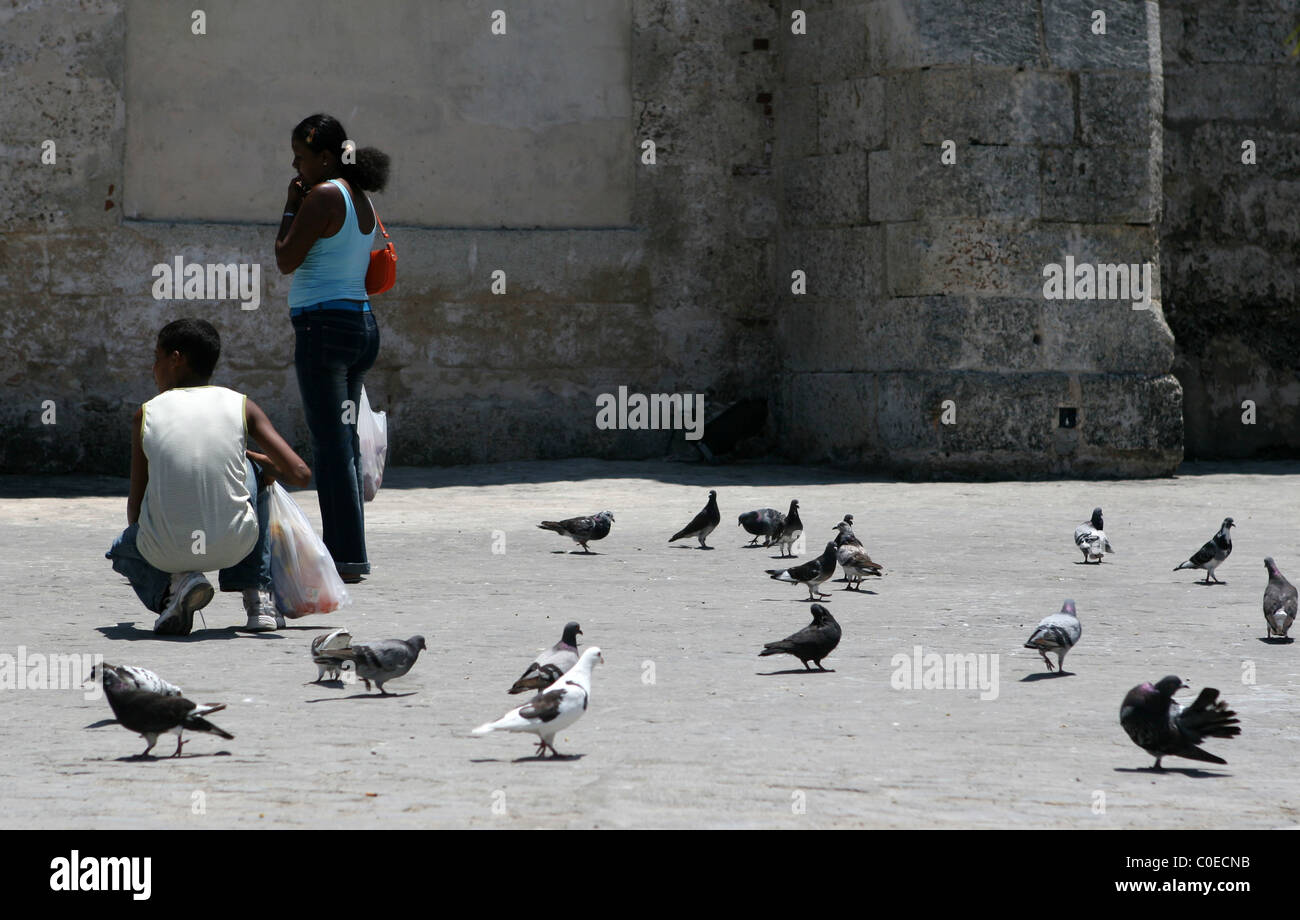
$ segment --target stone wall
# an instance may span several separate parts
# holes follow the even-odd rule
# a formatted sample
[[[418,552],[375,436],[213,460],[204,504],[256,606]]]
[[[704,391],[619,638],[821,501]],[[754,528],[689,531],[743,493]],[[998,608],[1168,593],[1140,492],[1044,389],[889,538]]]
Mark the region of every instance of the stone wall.
[[[1300,64],[1286,39],[1300,23],[1300,9],[1290,0],[1167,0],[1162,5],[1164,66],[1166,77],[1164,220],[1161,229],[1167,315],[1179,347],[1174,369],[1185,390],[1185,448],[1190,457],[1296,456],[1300,451],[1300,312],[1294,307],[1300,267]],[[1243,163],[1245,141],[1253,142],[1255,164]]]
[[[783,89],[778,130],[784,218],[778,251],[781,273],[807,272],[808,294],[782,292],[779,306],[787,370],[778,425],[784,446],[803,459],[887,468],[904,474],[1047,475],[1144,475],[1169,473],[1181,459],[1181,391],[1170,371],[1174,345],[1156,294],[1149,309],[1136,310],[1127,302],[1045,300],[1043,266],[1064,261],[1158,264],[1161,138],[1158,10],[1153,2],[1107,3],[1106,34],[1092,34],[1089,4],[1058,0],[965,4],[936,0],[821,3],[809,15],[808,36],[782,35]],[[1061,408],[1075,408],[1076,427],[1059,428]],[[946,140],[955,163],[941,161]]]

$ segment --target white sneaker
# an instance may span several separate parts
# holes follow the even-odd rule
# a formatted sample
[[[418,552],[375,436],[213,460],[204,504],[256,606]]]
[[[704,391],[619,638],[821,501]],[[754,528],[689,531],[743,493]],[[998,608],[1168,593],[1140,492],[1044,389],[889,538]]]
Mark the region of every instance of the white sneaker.
[[[244,607],[248,616],[245,631],[268,631],[286,626],[284,618],[276,608],[271,593],[266,590],[252,588],[243,590]]]
[[[214,596],[214,589],[202,572],[172,573],[167,605],[154,623],[154,631],[159,634],[184,636],[191,632],[194,613],[208,604]]]

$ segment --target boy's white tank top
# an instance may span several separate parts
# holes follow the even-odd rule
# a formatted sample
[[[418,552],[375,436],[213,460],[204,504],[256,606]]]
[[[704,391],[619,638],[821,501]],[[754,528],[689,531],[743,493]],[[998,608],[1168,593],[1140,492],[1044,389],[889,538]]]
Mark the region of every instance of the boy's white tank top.
[[[246,396],[221,386],[203,386],[169,389],[144,404],[142,424],[143,449],[148,463],[148,481],[140,512],[137,548],[147,561],[164,572],[213,571],[232,566],[244,559],[257,543],[258,524],[246,483]]]

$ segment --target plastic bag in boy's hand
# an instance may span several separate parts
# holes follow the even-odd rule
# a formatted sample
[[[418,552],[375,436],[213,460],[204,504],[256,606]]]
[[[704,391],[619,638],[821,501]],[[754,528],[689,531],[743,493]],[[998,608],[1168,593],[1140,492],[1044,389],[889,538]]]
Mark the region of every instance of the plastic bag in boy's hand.
[[[386,412],[373,412],[363,385],[357,422],[362,464],[363,490],[363,501],[372,501],[382,483],[388,445],[387,438]]]
[[[350,603],[350,597],[329,553],[301,509],[279,482],[272,485],[269,500],[269,522],[272,587],[277,608],[287,617],[294,618],[315,613],[328,613]]]

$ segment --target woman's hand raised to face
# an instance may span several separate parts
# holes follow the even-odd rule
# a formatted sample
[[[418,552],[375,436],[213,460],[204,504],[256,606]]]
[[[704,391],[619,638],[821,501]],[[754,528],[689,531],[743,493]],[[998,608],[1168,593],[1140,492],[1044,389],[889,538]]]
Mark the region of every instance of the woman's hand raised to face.
[[[289,184],[287,192],[285,210],[291,212],[296,212],[301,203],[310,190],[300,176],[295,176]]]

